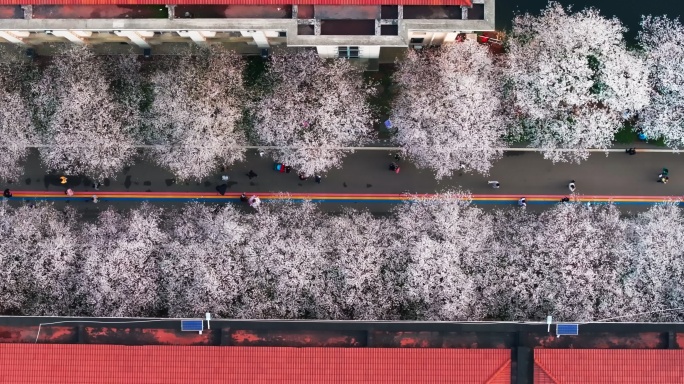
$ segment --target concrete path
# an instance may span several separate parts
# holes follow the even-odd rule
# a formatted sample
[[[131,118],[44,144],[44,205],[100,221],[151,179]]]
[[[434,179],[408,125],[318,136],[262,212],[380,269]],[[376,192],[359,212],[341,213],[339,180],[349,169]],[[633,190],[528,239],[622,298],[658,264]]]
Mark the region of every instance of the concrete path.
[[[387,151],[361,151],[348,155],[340,169],[334,169],[327,173],[319,185],[312,180],[300,181],[295,172],[288,174],[275,172],[272,168],[274,162],[268,157],[261,158],[255,151],[250,151],[245,162],[236,164],[226,173],[230,176],[228,192],[352,193],[432,193],[458,189],[467,190],[474,194],[528,195],[543,194],[568,194],[567,184],[572,179],[576,180],[577,193],[582,195],[673,196],[684,196],[684,157],[676,154],[656,153],[644,153],[630,156],[623,153],[603,154],[592,154],[588,161],[579,164],[553,163],[543,159],[540,154],[525,152],[509,152],[491,168],[491,176],[461,174],[439,181],[435,180],[433,171],[417,169],[407,161],[401,161],[401,174],[388,171],[388,165],[393,160]],[[200,181],[177,184],[169,172],[145,160],[141,160],[114,178],[106,181],[101,191],[160,192],[214,192],[217,185],[222,184],[220,173]],[[59,184],[59,174],[47,174],[35,153],[27,160],[25,176],[18,182],[8,185],[10,189],[18,191],[62,191],[66,188]],[[69,176],[69,187],[78,192],[92,191],[90,180],[74,176]],[[670,170],[670,182],[666,185],[656,182],[656,176],[664,166]],[[492,189],[487,184],[487,180],[497,180],[502,184],[500,189]],[[259,175],[251,181],[246,174],[251,169]]]
[[[576,180],[578,196],[596,201],[590,195],[637,196],[644,204],[619,205],[625,214],[644,211],[652,204],[653,196],[660,201],[684,195],[684,158],[676,154],[653,153],[630,156],[623,153],[614,153],[607,157],[602,154],[595,154],[582,164],[553,164],[538,154],[529,152],[510,152],[493,166],[490,177],[465,174],[438,181],[430,171],[417,169],[407,161],[401,161],[401,174],[388,171],[388,165],[394,159],[385,151],[359,151],[348,156],[340,169],[330,171],[318,185],[312,180],[300,181],[295,173],[277,173],[272,169],[273,161],[267,157],[261,158],[252,150],[244,163],[237,164],[229,170],[229,188],[225,197],[236,196],[243,192],[263,196],[269,193],[286,192],[294,197],[315,194],[377,194],[434,193],[460,189],[477,195],[475,203],[488,210],[506,206],[515,207],[518,197],[528,197],[528,210],[541,211],[568,195],[567,183],[572,179]],[[202,181],[177,184],[169,172],[143,159],[113,179],[107,180],[100,191],[93,191],[90,180],[70,175],[68,185],[78,195],[68,199],[64,194],[65,187],[59,183],[59,174],[46,173],[35,152],[27,161],[26,174],[19,182],[7,185],[16,194],[10,203],[17,206],[32,200],[42,200],[46,196],[59,208],[69,205],[77,209],[85,220],[95,220],[100,212],[109,208],[124,209],[139,207],[143,198],[152,204],[168,208],[177,207],[188,201],[217,201],[216,186],[223,183],[219,173]],[[323,210],[335,212],[347,207],[367,210],[376,214],[384,214],[394,208],[399,200],[396,196],[385,200],[366,201],[353,197],[338,202],[328,199],[318,207]],[[671,181],[666,185],[655,182],[655,178],[663,166],[669,168]],[[179,199],[155,198],[159,194],[179,195],[186,194],[193,197]],[[501,189],[493,189],[487,185],[487,180],[498,180],[501,184]],[[259,175],[251,180],[245,174],[252,169]],[[124,193],[126,198],[106,198],[107,193],[114,195]],[[237,204],[238,209],[251,212],[247,204]],[[94,194],[99,195],[99,204],[93,204],[90,198]],[[208,200],[197,196],[211,196]],[[220,199],[224,203],[232,199]],[[534,195],[557,195],[543,197]]]

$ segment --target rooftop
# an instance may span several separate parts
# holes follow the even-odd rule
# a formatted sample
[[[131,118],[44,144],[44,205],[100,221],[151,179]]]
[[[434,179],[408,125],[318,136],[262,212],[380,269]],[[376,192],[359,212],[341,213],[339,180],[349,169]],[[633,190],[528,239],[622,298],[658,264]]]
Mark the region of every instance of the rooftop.
[[[0,382],[15,383],[73,383],[77,379],[91,384],[106,383],[164,383],[168,384],[205,383],[365,383],[369,384],[382,383],[390,384],[399,383],[493,383],[501,384],[510,383],[510,352],[506,350],[478,349],[414,349],[336,348],[155,346],[15,344],[14,344],[0,344],[0,360],[4,362]]]
[[[76,377],[88,378],[87,383],[128,382],[143,383],[164,383],[215,382],[216,378],[232,378],[220,382],[261,383],[286,383],[292,381],[311,383],[359,382],[370,383],[505,383],[578,384],[593,383],[666,384],[684,382],[684,323],[581,323],[576,336],[557,336],[555,324],[549,327],[543,322],[409,322],[234,320],[216,319],[205,325],[202,333],[182,331],[180,319],[0,317],[0,361],[4,362],[0,375],[0,383],[35,382],[77,382]]]
[[[534,353],[534,384],[576,384],[593,383],[597,384],[620,383],[640,383],[661,384],[680,383],[684,382],[684,350],[676,350],[570,350],[536,349]]]
[[[317,5],[447,5],[472,6],[472,0],[300,0],[294,1],[272,0],[175,0],[172,2],[167,2],[156,0],[0,0],[0,5],[162,5],[168,3],[183,5],[193,4],[202,5],[270,5],[298,4],[305,5],[310,4]]]

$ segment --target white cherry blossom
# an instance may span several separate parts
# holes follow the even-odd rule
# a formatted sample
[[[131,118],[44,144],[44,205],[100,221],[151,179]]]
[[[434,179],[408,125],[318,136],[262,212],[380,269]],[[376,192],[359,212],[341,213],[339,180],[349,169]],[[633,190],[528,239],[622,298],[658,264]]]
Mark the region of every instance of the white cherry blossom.
[[[418,166],[435,170],[438,180],[462,169],[487,174],[494,160],[501,156],[502,138],[505,134],[506,122],[501,112],[502,83],[500,74],[487,47],[472,41],[445,45],[438,49],[420,53],[410,50],[399,64],[399,70],[393,75],[400,92],[394,101],[391,119],[393,126],[397,128],[395,139]]]
[[[530,146],[543,149],[545,157],[555,161],[581,161],[588,157],[587,148],[608,148],[615,134],[626,120],[649,103],[648,70],[642,58],[627,50],[623,35],[625,29],[617,19],[608,19],[600,15],[596,9],[588,9],[575,13],[565,10],[559,3],[551,2],[539,17],[526,14],[515,18],[510,36],[506,67],[510,81],[513,112],[519,117],[527,138],[531,141]],[[554,149],[574,149],[574,151],[559,152]]]
[[[270,152],[275,160],[291,166],[295,169],[308,175],[320,174],[331,168],[340,167],[345,151],[336,148],[362,145],[370,137],[373,120],[371,110],[366,100],[373,90],[364,83],[361,70],[346,59],[325,60],[319,57],[315,51],[307,50],[296,52],[279,53],[271,56],[268,68],[269,90],[253,107],[253,117],[254,131],[259,145],[282,147]]]
[[[648,16],[643,19],[639,39],[646,55],[646,63],[650,71],[649,80],[651,87],[651,102],[639,115],[639,127],[647,137],[655,139],[660,137],[664,138],[667,145],[676,148],[684,146],[684,47],[681,42],[684,37],[684,27],[678,19],[672,20],[665,17],[654,17]]]
[[[179,180],[201,179],[219,170],[221,166],[227,166],[243,158],[246,139],[243,131],[238,127],[245,101],[245,91],[242,83],[243,61],[236,53],[218,48],[212,48],[201,51],[198,55],[168,58],[164,66],[153,75],[154,97],[148,122],[152,129],[148,138],[152,144],[159,145],[153,152],[152,158],[162,166],[170,168]]]

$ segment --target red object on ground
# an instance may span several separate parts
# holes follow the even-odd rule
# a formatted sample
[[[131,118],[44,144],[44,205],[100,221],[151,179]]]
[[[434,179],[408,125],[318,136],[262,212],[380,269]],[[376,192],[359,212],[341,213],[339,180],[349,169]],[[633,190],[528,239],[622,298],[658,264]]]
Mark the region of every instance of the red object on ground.
[[[30,344],[0,344],[0,359],[3,363],[2,382],[11,383],[134,383],[138,384],[155,383],[175,384],[200,383],[210,384],[227,383],[255,384],[270,383],[326,383],[406,384],[441,383],[492,383],[503,384],[510,383],[511,369],[511,353],[509,349],[396,348],[325,348],[198,346],[134,346],[112,345]]]
[[[281,0],[175,0],[172,4],[183,5],[282,5],[287,4],[310,5],[426,5],[437,6],[441,5],[464,6],[472,7],[472,0],[299,0],[290,2]],[[164,4],[157,0],[0,0],[0,5],[147,5],[155,5]]]
[[[400,171],[400,167],[396,167],[395,172],[397,175]]]

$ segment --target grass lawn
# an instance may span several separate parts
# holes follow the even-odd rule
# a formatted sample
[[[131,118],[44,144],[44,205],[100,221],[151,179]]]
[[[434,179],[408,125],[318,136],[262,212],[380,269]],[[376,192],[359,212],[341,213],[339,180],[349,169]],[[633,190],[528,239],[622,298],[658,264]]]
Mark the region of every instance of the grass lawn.
[[[613,141],[614,145],[627,145],[637,143],[643,143],[644,141],[640,140],[637,133],[633,129],[632,125],[626,124],[616,133]],[[647,140],[646,143],[662,147],[666,147],[666,145],[663,138],[660,138],[656,140]]]

